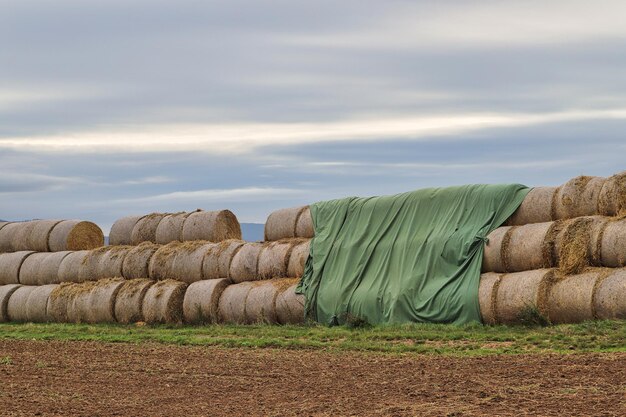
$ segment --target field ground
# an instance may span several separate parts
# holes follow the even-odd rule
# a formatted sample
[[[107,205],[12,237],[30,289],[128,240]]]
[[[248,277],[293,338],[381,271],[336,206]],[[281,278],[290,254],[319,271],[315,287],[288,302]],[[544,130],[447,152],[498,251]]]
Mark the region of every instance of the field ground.
[[[368,328],[323,327],[221,326],[192,327],[38,324],[0,324],[0,414],[9,416],[38,415],[132,416],[259,415],[546,415],[626,415],[626,322],[596,322],[569,326],[539,327],[501,327],[424,325]]]

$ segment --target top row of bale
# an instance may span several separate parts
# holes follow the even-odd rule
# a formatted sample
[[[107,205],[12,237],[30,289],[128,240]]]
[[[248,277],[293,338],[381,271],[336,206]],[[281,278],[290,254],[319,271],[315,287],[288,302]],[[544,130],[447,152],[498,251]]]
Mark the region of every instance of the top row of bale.
[[[95,223],[79,220],[33,220],[22,222],[0,222],[0,252],[34,251],[39,252],[50,252],[84,250],[90,250],[104,245],[104,236],[102,231]]]
[[[569,219],[585,216],[599,215],[604,216],[617,216],[626,213],[626,170],[610,177],[578,176],[558,187],[536,187],[531,190],[515,213],[509,219],[507,224],[513,226]]]
[[[615,216],[626,214],[626,171],[607,178],[588,176],[578,176],[557,187],[536,187],[531,190],[515,213],[505,223],[509,226],[514,226],[570,219],[585,216]],[[264,232],[266,241],[274,241],[289,238],[314,238],[314,229],[309,206],[302,206],[282,209],[272,212],[267,219]]]
[[[197,210],[193,212],[167,213],[155,213],[139,216],[129,216],[118,219],[112,226],[109,237],[109,245],[138,245],[144,242],[149,242],[159,244],[165,244],[177,241],[181,242],[198,240],[212,242],[219,242],[231,239],[242,239],[240,224],[235,216],[230,210],[208,211]]]

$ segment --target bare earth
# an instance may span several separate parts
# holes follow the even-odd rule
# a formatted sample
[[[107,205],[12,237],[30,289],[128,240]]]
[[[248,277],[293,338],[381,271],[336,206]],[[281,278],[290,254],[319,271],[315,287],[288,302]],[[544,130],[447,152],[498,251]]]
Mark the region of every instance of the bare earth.
[[[261,349],[229,349],[148,344],[112,344],[91,342],[25,341],[1,340],[0,345],[0,416],[42,415],[121,416],[271,415],[382,415],[389,416],[420,415],[626,415],[626,354],[597,354],[455,357]]]

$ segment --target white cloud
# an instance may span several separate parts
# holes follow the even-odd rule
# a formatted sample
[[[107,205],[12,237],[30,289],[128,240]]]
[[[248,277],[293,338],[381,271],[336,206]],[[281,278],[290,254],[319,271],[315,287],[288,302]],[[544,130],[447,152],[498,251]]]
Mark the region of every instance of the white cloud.
[[[410,48],[422,48],[426,49],[507,46],[541,45],[548,44],[574,44],[582,42],[615,39],[626,39],[626,28],[623,17],[626,12],[626,3],[617,0],[583,1],[535,1],[518,2],[504,1],[468,2],[440,2],[433,7],[417,2],[408,2],[400,7],[396,2],[390,13],[381,16],[366,27],[338,32],[320,34],[310,34],[282,38],[283,42],[309,46],[332,47],[401,49]]]
[[[377,141],[394,140],[419,141],[434,140],[439,136],[456,135],[462,139],[462,134],[486,129],[501,128],[511,128],[551,123],[602,120],[626,120],[626,108],[602,110],[576,110],[548,113],[530,113],[502,114],[498,113],[456,114],[439,116],[374,118],[331,122],[289,123],[254,123],[155,125],[138,127],[114,128],[51,136],[11,137],[0,139],[0,148],[36,152],[84,153],[101,152],[184,152],[191,151],[215,154],[246,154],[264,146],[331,142],[338,141]]]

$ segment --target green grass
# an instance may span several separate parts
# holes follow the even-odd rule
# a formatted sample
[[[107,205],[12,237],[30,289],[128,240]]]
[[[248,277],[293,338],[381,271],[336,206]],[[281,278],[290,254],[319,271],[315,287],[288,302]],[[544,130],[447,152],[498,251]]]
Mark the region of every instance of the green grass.
[[[541,327],[468,325],[462,326],[423,324],[350,328],[346,327],[302,326],[270,326],[266,325],[244,326],[144,326],[65,324],[0,324],[0,339],[61,340],[131,343],[149,342],[180,345],[213,346],[231,348],[321,349],[335,351],[359,351],[461,355],[544,353],[599,352],[626,352],[626,321],[595,321],[580,324]]]

